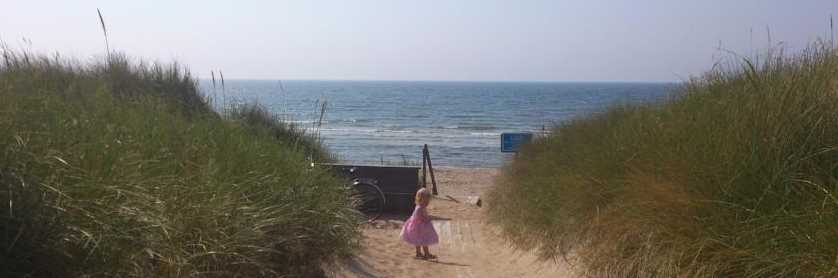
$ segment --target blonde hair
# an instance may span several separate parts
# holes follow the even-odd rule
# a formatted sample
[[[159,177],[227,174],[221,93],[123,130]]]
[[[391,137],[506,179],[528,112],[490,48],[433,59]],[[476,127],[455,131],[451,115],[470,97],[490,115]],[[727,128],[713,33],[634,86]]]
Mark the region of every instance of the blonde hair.
[[[420,204],[424,203],[425,200],[430,200],[431,196],[431,192],[425,188],[421,188],[416,192],[415,199],[415,204],[419,205]]]

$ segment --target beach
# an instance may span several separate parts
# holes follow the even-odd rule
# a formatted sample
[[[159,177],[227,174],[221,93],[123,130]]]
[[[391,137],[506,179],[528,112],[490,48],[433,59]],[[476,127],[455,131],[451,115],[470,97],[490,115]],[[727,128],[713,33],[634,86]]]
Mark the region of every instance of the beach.
[[[492,168],[441,168],[435,170],[439,195],[435,196],[429,207],[434,226],[440,238],[440,244],[431,247],[430,251],[439,257],[435,260],[420,260],[414,258],[414,248],[399,240],[399,232],[406,215],[388,215],[364,227],[363,249],[354,257],[341,262],[328,274],[333,277],[575,277],[567,263],[560,261],[539,261],[533,252],[517,250],[501,239],[497,230],[485,221],[486,207],[492,205],[482,200],[480,207],[468,201],[469,197],[478,196],[482,197],[493,185],[500,169]]]

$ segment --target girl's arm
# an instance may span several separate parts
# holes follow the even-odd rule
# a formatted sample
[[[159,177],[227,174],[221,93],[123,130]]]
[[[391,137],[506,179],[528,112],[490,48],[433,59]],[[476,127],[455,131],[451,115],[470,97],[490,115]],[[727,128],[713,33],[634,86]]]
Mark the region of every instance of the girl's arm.
[[[420,217],[423,223],[424,222],[430,222],[430,217],[427,211],[427,207],[422,207],[420,213]]]

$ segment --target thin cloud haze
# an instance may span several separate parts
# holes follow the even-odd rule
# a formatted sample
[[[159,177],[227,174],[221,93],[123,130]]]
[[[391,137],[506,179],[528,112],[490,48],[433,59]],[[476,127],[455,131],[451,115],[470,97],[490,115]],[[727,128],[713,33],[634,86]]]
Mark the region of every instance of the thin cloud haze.
[[[743,55],[769,47],[767,34],[793,51],[819,38],[829,38],[829,17],[838,13],[838,2],[832,1],[681,1],[580,1],[251,1],[239,3],[224,1],[85,1],[42,3],[19,1],[4,4],[0,16],[0,38],[8,45],[81,58],[104,55],[105,49],[96,11],[100,8],[107,24],[111,49],[139,57],[162,60],[176,60],[190,66],[193,73],[208,78],[210,70],[221,69],[231,78],[268,79],[455,80],[623,81],[674,81],[703,72],[720,58],[719,47]]]

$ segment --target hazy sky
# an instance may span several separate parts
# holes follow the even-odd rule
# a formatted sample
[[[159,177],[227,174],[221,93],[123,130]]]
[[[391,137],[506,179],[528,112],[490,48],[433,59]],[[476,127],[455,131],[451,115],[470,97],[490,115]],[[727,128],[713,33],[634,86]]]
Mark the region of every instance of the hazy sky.
[[[104,43],[95,8],[102,10],[109,32],[111,48],[146,60],[167,61],[176,60],[189,66],[194,75],[207,78],[210,70],[221,69],[227,78],[282,79],[461,80],[644,81],[665,81],[680,80],[708,69],[722,56],[719,47],[744,55],[769,46],[765,27],[769,27],[773,42],[783,41],[791,52],[818,38],[830,38],[829,14],[838,16],[838,0],[750,0],[654,1],[650,0],[600,1],[587,0],[517,1],[468,0],[382,1],[281,1],[16,1],[0,0],[0,39],[13,48],[28,48],[40,52],[56,52],[83,60],[104,54]]]

